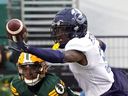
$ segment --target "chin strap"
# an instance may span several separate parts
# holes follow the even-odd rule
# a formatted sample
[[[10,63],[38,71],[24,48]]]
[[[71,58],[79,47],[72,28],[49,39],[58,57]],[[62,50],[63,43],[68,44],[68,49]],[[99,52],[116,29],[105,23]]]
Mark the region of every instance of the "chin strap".
[[[30,86],[33,86],[40,82],[41,80],[40,76],[39,75],[41,74],[38,74],[36,79],[30,80],[26,79],[25,77],[24,79],[25,83]]]

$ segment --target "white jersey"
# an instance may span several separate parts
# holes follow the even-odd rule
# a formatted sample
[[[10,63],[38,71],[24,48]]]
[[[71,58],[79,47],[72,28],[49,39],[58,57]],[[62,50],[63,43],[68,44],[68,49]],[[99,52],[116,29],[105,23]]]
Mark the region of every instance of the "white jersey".
[[[86,36],[82,38],[74,38],[68,42],[66,46],[65,47],[65,51],[70,50],[76,50],[80,51],[84,53],[87,59],[88,63],[86,66],[83,66],[77,63],[78,64],[69,64],[69,67],[70,69],[73,73],[81,88],[85,91],[85,95],[88,96],[99,96],[106,92],[107,91],[111,88],[113,81],[114,83],[113,73],[105,60],[105,58],[103,52],[100,48],[99,43],[94,36],[87,32]]]

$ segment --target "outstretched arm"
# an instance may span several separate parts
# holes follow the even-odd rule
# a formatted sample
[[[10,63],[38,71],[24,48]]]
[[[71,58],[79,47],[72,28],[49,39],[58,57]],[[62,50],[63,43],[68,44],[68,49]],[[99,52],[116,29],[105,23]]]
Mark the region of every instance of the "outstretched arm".
[[[86,64],[87,62],[85,59],[85,55],[81,52],[75,50],[65,51],[67,52],[62,52],[59,50],[45,49],[37,48],[30,46],[25,47],[24,43],[23,42],[19,42],[17,45],[24,51],[30,53],[39,57],[40,58],[44,59],[46,61],[53,63],[57,63],[72,62],[77,62],[81,64]]]
[[[85,64],[88,62],[84,59],[82,58],[85,58],[85,54],[84,56],[83,53],[75,50],[65,51],[67,52],[62,52],[58,50],[47,49],[43,49],[32,47],[31,46],[28,48],[28,52],[37,56],[49,62],[53,63],[57,63],[72,62],[79,62],[81,64]]]
[[[64,63],[64,53],[60,52],[62,51],[57,50],[47,49],[43,49],[37,48],[30,46],[27,50],[28,52],[34,55],[35,55],[40,58],[44,59],[46,61],[53,63]]]

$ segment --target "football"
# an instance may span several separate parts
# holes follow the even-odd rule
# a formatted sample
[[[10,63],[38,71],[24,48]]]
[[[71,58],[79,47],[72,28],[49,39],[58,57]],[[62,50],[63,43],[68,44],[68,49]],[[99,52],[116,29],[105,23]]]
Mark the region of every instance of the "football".
[[[6,25],[7,35],[8,33],[8,38],[16,42],[19,41],[23,40],[24,39],[24,35],[27,31],[26,27],[25,26],[21,20],[17,19],[12,19],[8,21]]]

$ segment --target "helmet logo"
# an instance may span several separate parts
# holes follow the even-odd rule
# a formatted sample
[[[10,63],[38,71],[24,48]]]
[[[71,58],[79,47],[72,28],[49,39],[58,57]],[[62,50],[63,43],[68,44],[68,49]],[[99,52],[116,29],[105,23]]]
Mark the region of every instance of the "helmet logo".
[[[74,14],[74,19],[75,19],[77,23],[82,24],[84,23],[86,19],[84,15],[83,17],[83,14],[77,9],[72,9],[71,13],[72,13],[73,16]]]
[[[53,21],[52,25],[58,25],[56,26],[62,25],[60,24],[64,21],[62,20],[57,21],[56,23],[54,22]]]
[[[57,23],[58,26],[61,25],[61,24],[63,21],[64,20],[59,20]]]

